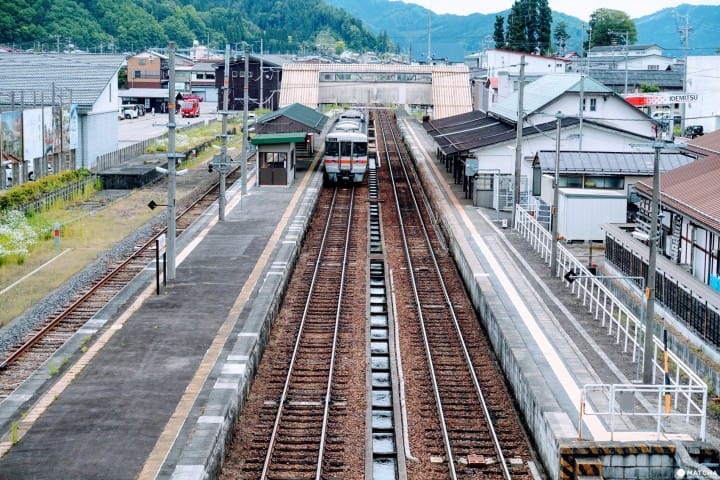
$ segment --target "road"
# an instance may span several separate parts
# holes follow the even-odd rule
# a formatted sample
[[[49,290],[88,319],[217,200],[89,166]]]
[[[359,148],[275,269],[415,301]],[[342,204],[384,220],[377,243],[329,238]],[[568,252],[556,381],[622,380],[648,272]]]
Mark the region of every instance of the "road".
[[[167,131],[168,114],[152,113],[148,112],[146,115],[133,119],[118,120],[118,148],[122,148],[133,144],[148,138],[156,137]],[[177,113],[175,119],[176,125],[181,128],[188,125],[204,122],[208,122],[220,119],[220,116],[215,111],[204,113],[201,106],[201,113],[200,117],[192,118],[183,118]],[[206,109],[210,107],[205,106]]]

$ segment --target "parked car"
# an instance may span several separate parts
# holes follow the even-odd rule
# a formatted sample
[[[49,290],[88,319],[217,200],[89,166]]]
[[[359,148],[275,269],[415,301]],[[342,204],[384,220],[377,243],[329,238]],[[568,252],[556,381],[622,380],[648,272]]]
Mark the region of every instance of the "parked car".
[[[139,114],[137,106],[137,105],[123,105],[123,112],[126,119],[138,118]]]
[[[691,139],[704,134],[704,130],[702,125],[691,125],[686,127],[684,134],[684,136]]]
[[[125,119],[124,107],[119,107],[118,112],[118,119],[121,120]]]

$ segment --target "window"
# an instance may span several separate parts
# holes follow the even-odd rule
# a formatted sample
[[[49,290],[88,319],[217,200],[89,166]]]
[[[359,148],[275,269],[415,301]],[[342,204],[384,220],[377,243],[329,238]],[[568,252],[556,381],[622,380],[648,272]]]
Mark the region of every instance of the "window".
[[[236,78],[238,77],[238,73],[240,72],[237,71],[232,71],[232,78]]]
[[[133,73],[133,77],[136,78],[141,78],[142,76],[142,72],[139,70],[135,70]]]
[[[597,107],[597,99],[595,98],[591,98],[590,101],[590,111],[596,111]]]
[[[139,59],[138,62],[139,65],[144,65],[146,64],[146,60],[144,59]]]
[[[659,71],[659,65],[648,65],[648,70],[657,71]]]

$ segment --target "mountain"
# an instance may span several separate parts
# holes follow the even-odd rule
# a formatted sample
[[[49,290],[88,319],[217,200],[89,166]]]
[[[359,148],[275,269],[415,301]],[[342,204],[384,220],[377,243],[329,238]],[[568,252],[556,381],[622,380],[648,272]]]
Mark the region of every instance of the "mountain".
[[[235,46],[244,42],[254,46],[263,38],[266,51],[270,53],[294,52],[321,43],[325,48],[335,50],[347,48],[357,51],[373,50],[385,53],[390,46],[383,34],[375,36],[358,20],[347,13],[320,0],[164,0],[160,2],[152,0],[4,0],[0,2],[0,43],[17,48],[48,51],[80,49],[93,52],[122,51],[139,51],[147,48],[165,47],[171,39],[180,49],[189,47],[197,40],[223,50],[226,43]]]
[[[461,61],[466,54],[477,52],[494,45],[492,38],[494,22],[497,14],[507,18],[509,10],[501,11],[494,14],[474,14],[463,16],[447,14],[439,15],[418,5],[388,0],[325,0],[330,4],[346,11],[353,16],[358,18],[373,32],[387,32],[391,41],[405,53],[410,52],[413,59],[420,60],[427,58],[428,32],[428,20],[430,25],[430,50],[434,58],[446,58],[452,61]],[[688,15],[688,22],[691,28],[688,55],[715,55],[720,46],[716,32],[720,27],[720,6],[696,6],[683,4],[677,7],[664,9],[653,14],[634,19],[638,33],[638,43],[655,43],[666,49],[666,55],[679,57],[683,55],[682,42],[678,28],[685,23],[684,15]],[[564,21],[569,35],[568,51],[581,52],[587,26],[581,19],[553,11],[553,29],[557,22]]]

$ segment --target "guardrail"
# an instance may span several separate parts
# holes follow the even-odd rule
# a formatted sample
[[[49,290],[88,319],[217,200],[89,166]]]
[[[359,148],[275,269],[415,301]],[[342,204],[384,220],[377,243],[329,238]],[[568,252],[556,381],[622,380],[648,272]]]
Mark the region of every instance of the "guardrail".
[[[608,335],[616,335],[616,344],[623,343],[623,350],[626,354],[631,348],[633,362],[640,362],[644,353],[643,343],[645,328],[642,319],[637,318],[633,310],[617,298],[610,289],[592,275],[588,268],[560,243],[557,244],[557,254],[558,276],[564,277],[570,271],[578,278],[574,281],[567,283],[578,298],[582,298],[582,302],[607,331]],[[674,408],[678,407],[680,398],[685,397],[688,408],[693,408],[693,414],[685,413],[687,417],[702,417],[700,429],[700,439],[705,440],[705,420],[707,404],[707,385],[677,354],[664,348],[664,344],[653,334],[653,373],[652,377],[653,385],[657,388],[669,389],[674,397]],[[518,204],[514,227],[540,255],[546,263],[549,263],[551,252],[551,233],[536,220],[536,212],[530,212]],[[637,394],[647,391],[647,385],[633,384],[627,387]],[[667,354],[668,372],[657,359]],[[695,408],[701,409],[695,412]]]
[[[674,418],[680,418],[688,424],[693,417],[699,421],[698,437],[704,440],[706,424],[706,390],[699,386],[684,385],[604,384],[588,384],[583,386],[581,403],[579,429],[579,436],[582,440],[582,416],[597,416],[605,418],[611,436],[610,441],[615,440],[615,434],[619,432],[626,432],[637,433],[637,425],[624,429],[622,419],[628,417],[651,417],[653,422],[657,441],[663,440],[662,434],[673,430],[670,420]],[[637,396],[641,394],[646,398],[656,399],[655,410],[641,411],[634,407],[643,400]],[[669,409],[669,398],[674,398],[676,403],[675,410]],[[590,410],[586,408],[591,396],[595,397]],[[677,410],[678,399],[684,407],[684,411]],[[607,402],[603,404],[597,401],[598,398],[606,398]],[[601,395],[591,395],[598,391]],[[702,399],[702,403],[698,403],[696,399]]]

